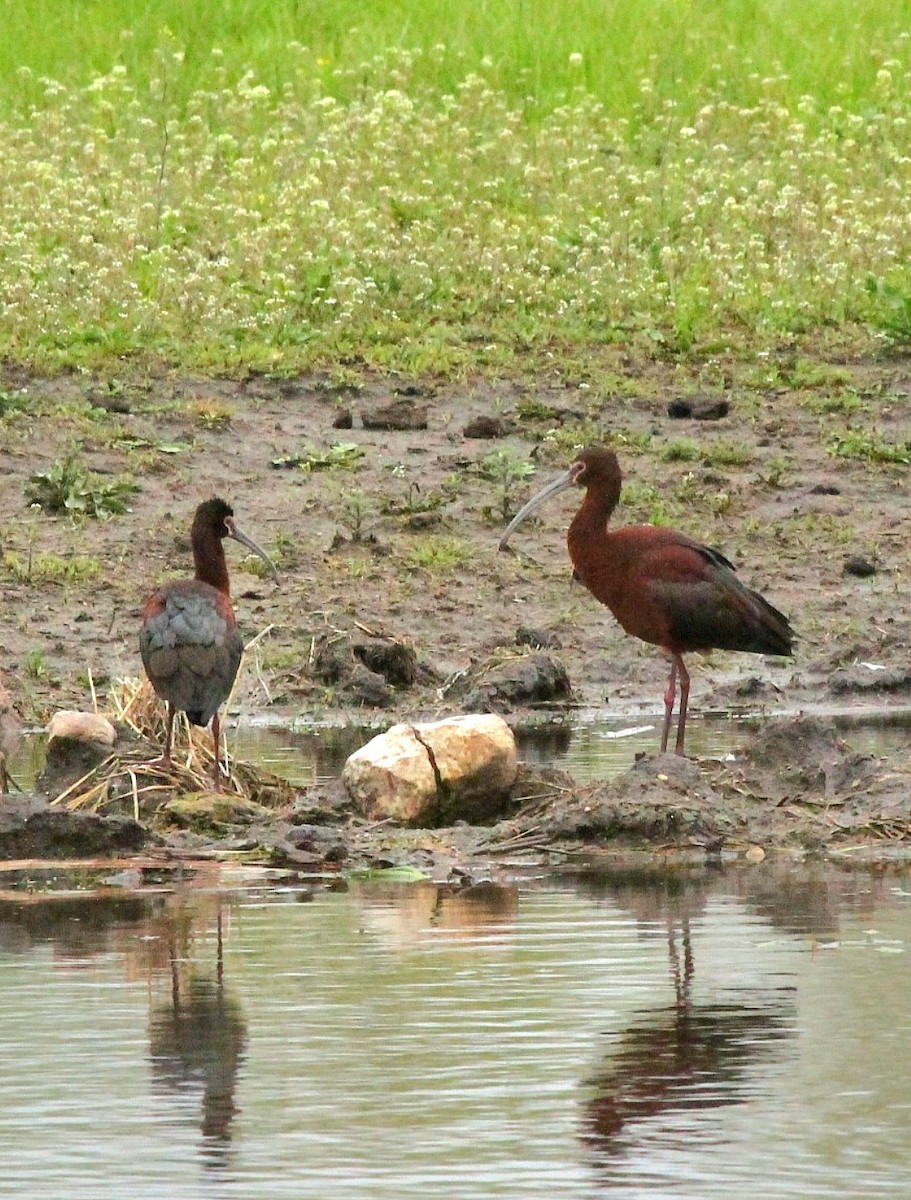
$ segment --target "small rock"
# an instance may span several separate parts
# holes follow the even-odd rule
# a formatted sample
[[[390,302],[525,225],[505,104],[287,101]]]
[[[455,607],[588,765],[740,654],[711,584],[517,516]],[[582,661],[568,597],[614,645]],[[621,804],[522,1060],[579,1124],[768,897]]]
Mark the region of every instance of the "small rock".
[[[282,842],[272,847],[271,856],[273,862],[284,865],[290,864],[295,866],[315,868],[322,864],[324,858],[319,854],[309,850],[299,848],[287,842]]]
[[[296,849],[314,851],[319,841],[326,837],[326,831],[317,826],[307,823],[299,825],[294,825],[289,829],[286,840]]]
[[[485,820],[499,813],[517,776],[516,742],[506,722],[497,716],[472,714],[431,723],[396,725],[348,757],[341,778],[359,809],[371,819],[392,819],[405,824],[425,827],[450,823],[457,819]]]
[[[112,723],[106,718],[97,714],[71,710],[60,710],[53,715],[47,729],[49,742],[49,747],[57,739],[76,742],[101,744],[108,747],[113,746],[116,739],[116,731]]]
[[[697,420],[710,421],[718,420],[727,416],[730,410],[730,402],[724,398],[705,396],[678,397],[668,404],[667,413],[671,419],[684,419],[689,418]]]
[[[68,787],[106,759],[110,754],[116,739],[116,731],[110,721],[93,713],[72,712],[63,710],[54,714],[48,727],[49,736],[44,767],[36,785],[45,794],[52,797],[59,795]]]
[[[158,815],[177,827],[191,829],[204,834],[221,832],[239,825],[247,825],[270,816],[270,810],[252,801],[238,795],[227,793],[208,792],[204,793],[179,795],[167,801],[158,809]]]
[[[747,849],[743,856],[746,862],[753,864],[757,864],[763,861],[766,856],[764,849],[760,846],[754,845]]]
[[[878,569],[874,563],[862,555],[858,554],[851,554],[846,559],[843,565],[843,573],[847,575],[863,578],[869,577],[876,574]]]
[[[362,663],[358,662],[351,669],[346,682],[354,702],[367,707],[387,708],[394,703],[393,691],[382,675],[371,670]]]

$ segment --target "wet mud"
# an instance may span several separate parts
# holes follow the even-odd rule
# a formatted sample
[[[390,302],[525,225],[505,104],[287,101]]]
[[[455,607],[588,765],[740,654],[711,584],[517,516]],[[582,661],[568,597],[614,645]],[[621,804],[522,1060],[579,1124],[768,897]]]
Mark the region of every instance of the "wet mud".
[[[617,523],[663,519],[724,551],[744,578],[788,614],[800,638],[793,661],[720,654],[692,661],[691,711],[745,713],[771,719],[726,761],[647,755],[614,780],[589,787],[554,769],[526,766],[502,811],[488,825],[409,831],[363,820],[336,780],[299,790],[275,784],[244,803],[191,794],[162,796],[154,811],[135,813],[124,796],[90,814],[47,805],[68,783],[66,769],[40,796],[0,798],[0,856],[9,860],[151,853],[157,856],[233,856],[315,872],[414,867],[435,877],[488,875],[507,862],[559,864],[590,853],[715,856],[836,853],[900,855],[911,845],[911,770],[904,753],[880,758],[855,751],[824,714],[830,708],[901,710],[911,701],[911,544],[905,535],[907,462],[837,454],[851,440],[831,436],[868,408],[881,444],[911,445],[906,402],[911,379],[902,360],[815,361],[817,383],[800,390],[779,362],[721,362],[718,371],[667,361],[635,361],[614,349],[599,352],[597,383],[540,375],[521,379],[407,383],[363,375],[342,385],[328,377],[210,379],[126,364],[121,378],[40,377],[8,364],[0,366],[0,389],[18,399],[5,415],[0,462],[0,634],[4,679],[27,727],[40,728],[59,707],[88,707],[119,679],[140,674],[137,638],[142,601],[153,584],[189,571],[188,525],[198,500],[220,491],[279,563],[280,586],[251,573],[241,558],[230,562],[238,619],[247,638],[269,630],[248,657],[233,702],[233,715],[318,727],[434,718],[466,711],[499,711],[518,727],[572,721],[578,713],[653,714],[665,689],[666,665],[654,649],[630,639],[571,576],[564,543],[572,498],[528,529],[510,555],[495,552],[504,523],[535,488],[566,465],[576,441],[605,440],[616,446],[627,481]],[[102,521],[47,514],[27,506],[28,480],[75,450],[98,479],[129,477],[140,484],[127,513]],[[505,470],[504,461],[534,467],[535,479]]]

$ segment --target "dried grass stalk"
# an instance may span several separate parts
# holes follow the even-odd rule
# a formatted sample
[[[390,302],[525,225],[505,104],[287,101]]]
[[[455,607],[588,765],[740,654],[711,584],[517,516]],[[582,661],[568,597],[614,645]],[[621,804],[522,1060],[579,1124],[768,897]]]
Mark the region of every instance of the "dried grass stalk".
[[[175,719],[171,767],[149,761],[148,747],[114,752],[57,796],[51,803],[73,810],[129,814],[139,820],[152,814],[175,793],[212,793],[215,767],[211,729],[191,726],[182,712]],[[127,678],[116,681],[110,691],[111,718],[129,727],[140,738],[156,747],[163,746],[166,723],[165,708],[146,679]],[[253,764],[229,758],[225,776],[223,755],[222,785],[225,792],[271,808],[291,801],[296,791],[286,780]]]

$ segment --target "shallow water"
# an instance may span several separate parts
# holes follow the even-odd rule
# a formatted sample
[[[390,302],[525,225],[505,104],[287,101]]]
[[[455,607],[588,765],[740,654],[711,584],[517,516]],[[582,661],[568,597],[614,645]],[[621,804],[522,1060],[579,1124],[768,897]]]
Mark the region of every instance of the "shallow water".
[[[661,718],[645,716],[627,719],[591,719],[571,725],[560,723],[516,732],[519,757],[524,763],[555,766],[569,772],[581,785],[612,778],[630,769],[638,754],[656,754],[661,732]],[[302,788],[338,776],[348,756],[383,729],[352,725],[302,731],[245,724],[228,729],[228,749],[233,756],[256,762]],[[880,709],[830,715],[836,730],[858,751],[883,756],[906,752],[911,742],[911,712],[901,709]],[[697,758],[723,758],[736,754],[769,717],[706,716],[695,714],[687,724],[687,752]],[[30,788],[43,767],[45,738],[40,735],[25,737],[10,766],[19,786]]]
[[[324,1197],[649,1197],[861,1197],[911,1195],[911,1008],[907,1003],[911,912],[909,875],[763,866],[735,871],[625,872],[482,888],[456,895],[429,885],[353,884],[348,892],[265,884],[253,873],[200,877],[150,896],[115,893],[105,898],[0,891],[0,1194],[69,1198]]]
[[[519,756],[524,763],[550,765],[566,770],[582,785],[611,778],[631,769],[638,754],[655,755],[660,740],[661,718],[641,717],[623,720],[593,720],[571,726],[560,724],[516,733]],[[231,734],[232,753],[249,758],[303,786],[339,775],[347,756],[375,735],[375,731],[351,727],[311,732],[251,728],[247,726]],[[906,751],[911,741],[911,713],[885,710],[859,715],[862,719],[843,714],[831,717],[839,733],[858,751],[883,756]],[[710,717],[694,716],[687,725],[687,752],[694,757],[724,758],[735,754],[771,718],[718,716]]]

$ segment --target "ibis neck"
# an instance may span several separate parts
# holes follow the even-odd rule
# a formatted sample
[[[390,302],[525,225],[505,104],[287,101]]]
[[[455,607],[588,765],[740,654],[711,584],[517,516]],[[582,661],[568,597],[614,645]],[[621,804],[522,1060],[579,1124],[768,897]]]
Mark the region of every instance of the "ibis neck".
[[[586,491],[584,499],[569,528],[568,539],[570,545],[583,543],[590,539],[603,537],[609,519],[619,502],[619,480],[617,486],[603,489],[590,489]]]
[[[222,539],[212,534],[208,534],[193,539],[193,552],[196,580],[209,584],[226,595],[230,595],[229,579]]]

